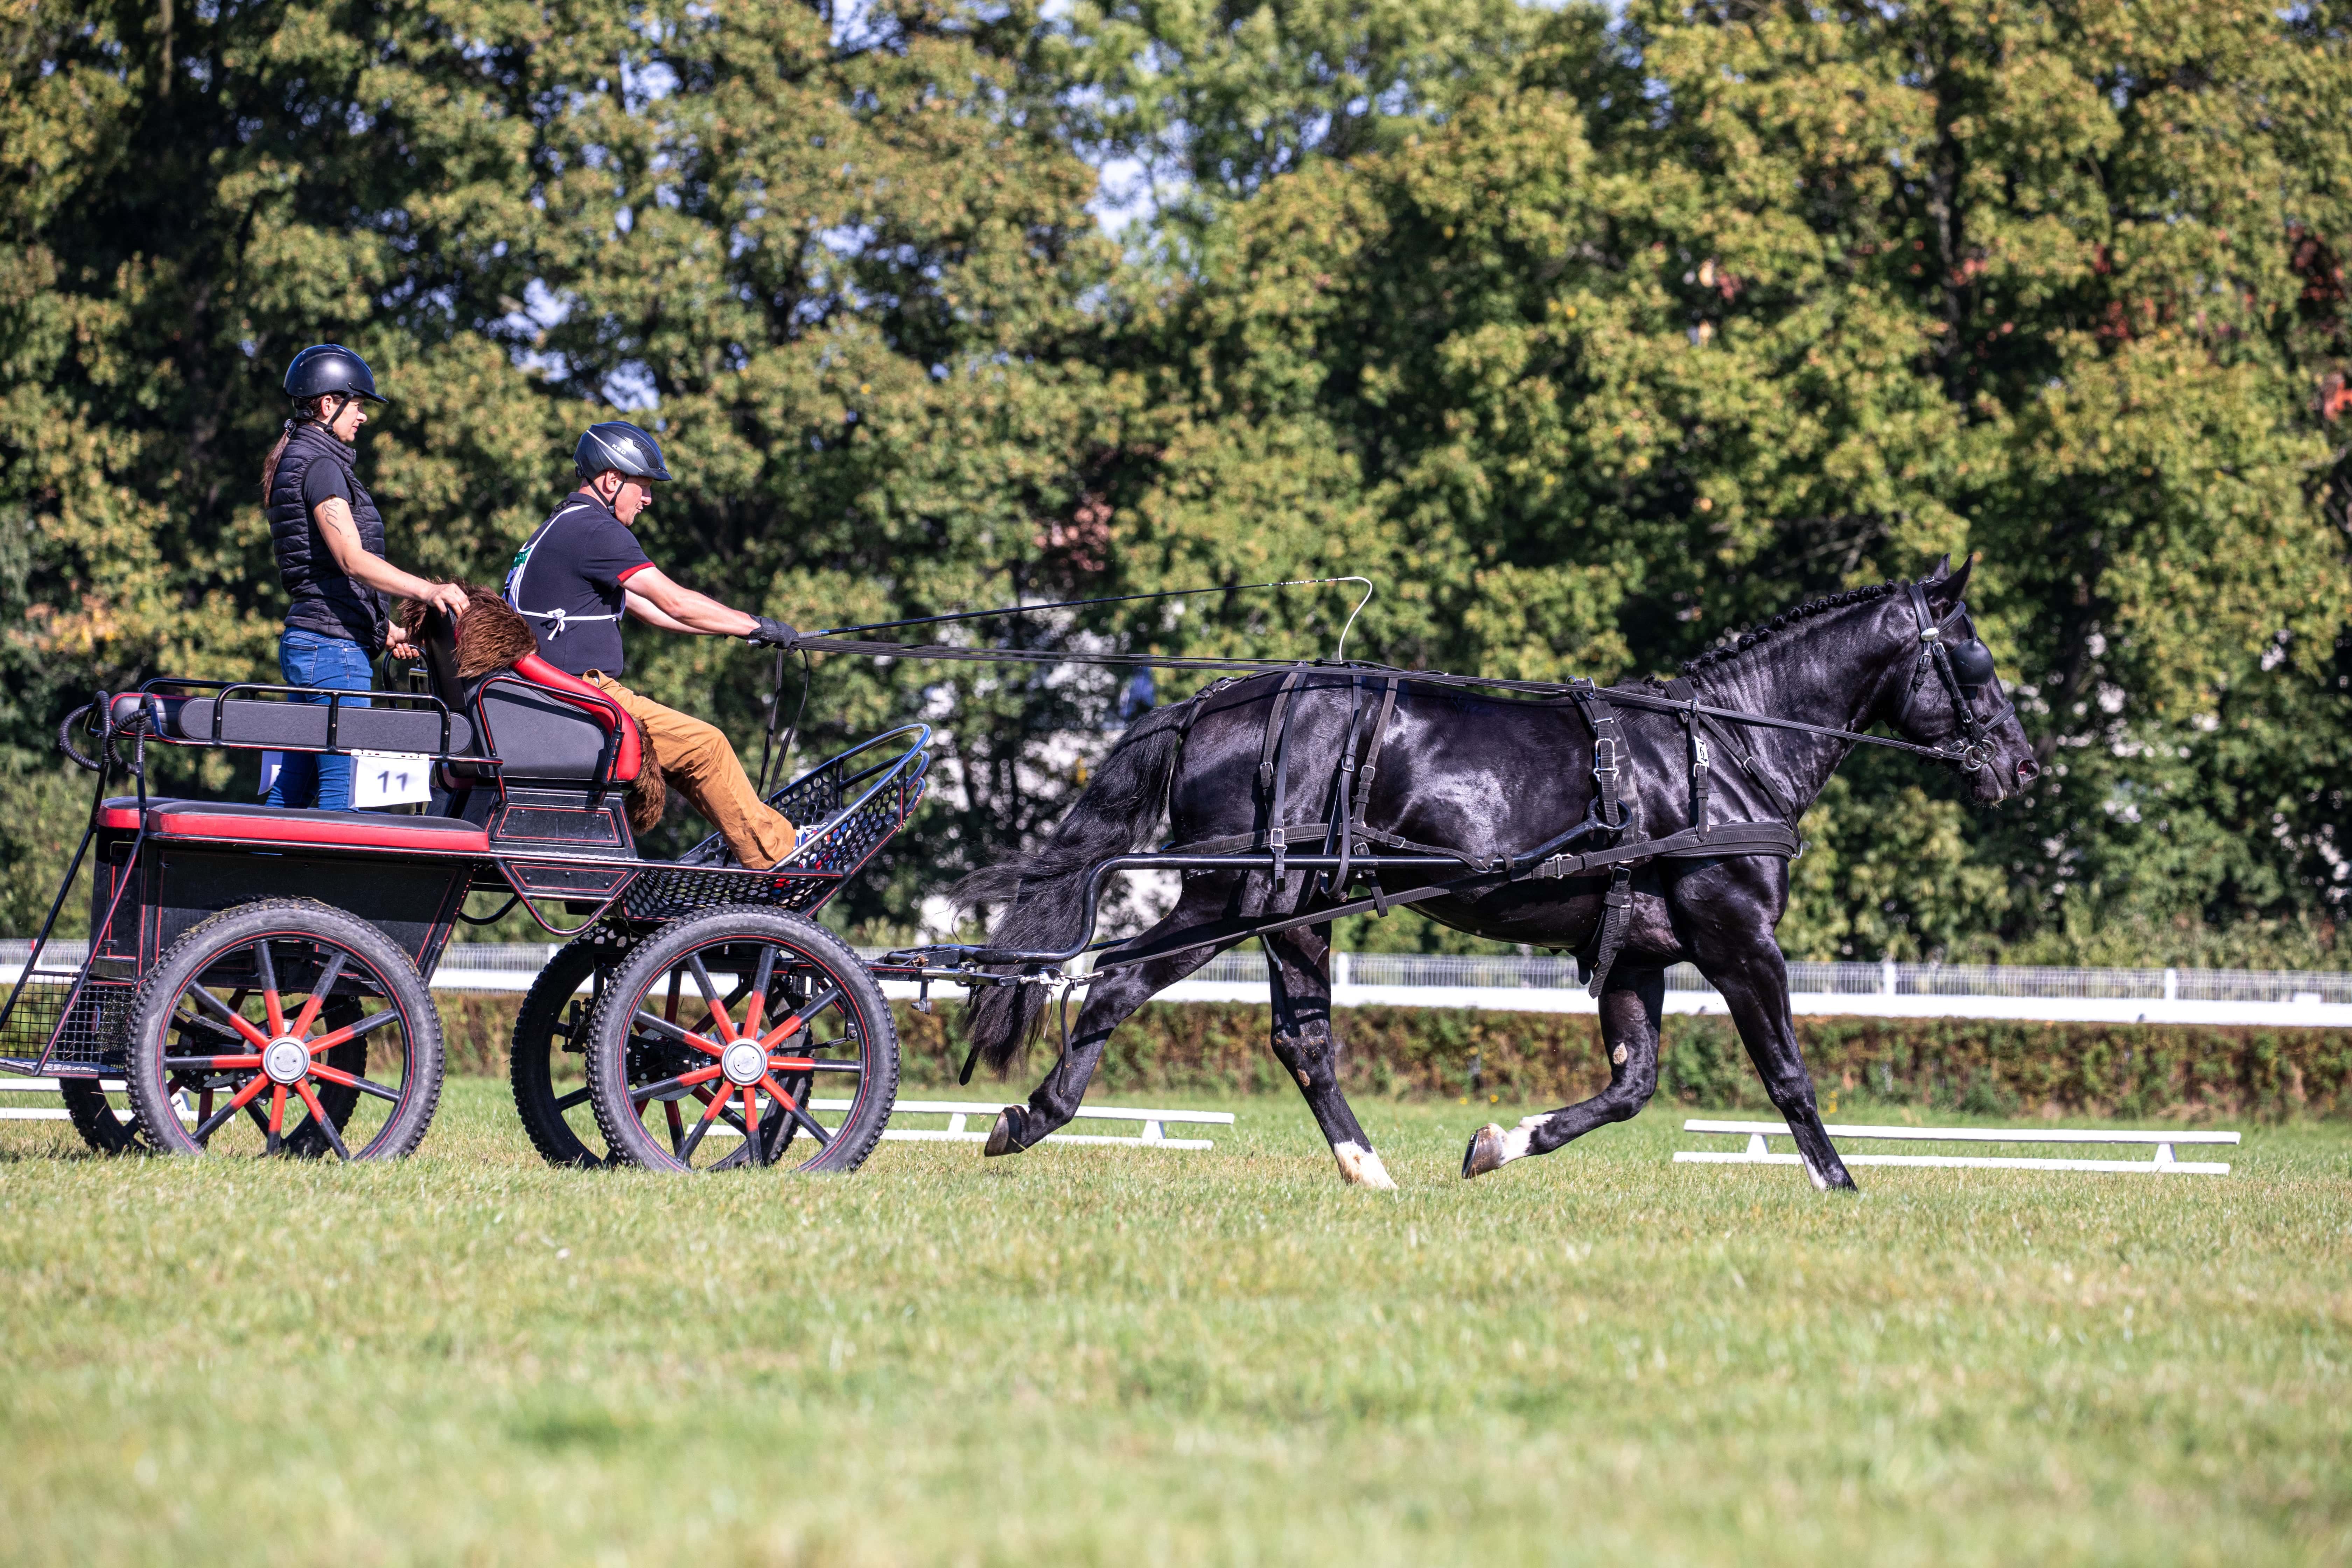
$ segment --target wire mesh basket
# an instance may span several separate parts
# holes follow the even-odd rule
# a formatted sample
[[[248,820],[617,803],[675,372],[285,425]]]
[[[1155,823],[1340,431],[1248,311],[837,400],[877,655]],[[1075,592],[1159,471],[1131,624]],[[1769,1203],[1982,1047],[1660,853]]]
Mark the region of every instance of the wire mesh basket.
[[[71,976],[36,976],[26,981],[0,1036],[0,1058],[26,1071],[47,1058],[47,1069],[93,1072],[104,1064],[134,988],[126,983],[92,980],[76,998]],[[70,1016],[64,1016],[69,996],[74,1001]]]

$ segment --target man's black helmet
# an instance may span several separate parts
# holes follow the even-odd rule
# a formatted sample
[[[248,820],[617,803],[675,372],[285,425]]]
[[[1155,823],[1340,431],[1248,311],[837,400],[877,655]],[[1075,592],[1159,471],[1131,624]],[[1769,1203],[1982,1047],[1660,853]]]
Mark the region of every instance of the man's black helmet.
[[[575,468],[583,479],[592,479],[604,470],[615,470],[626,477],[666,482],[673,478],[664,464],[660,449],[651,434],[626,421],[609,421],[592,426],[582,436],[575,448]]]
[[[370,368],[358,354],[338,344],[321,343],[304,349],[291,361],[284,379],[284,393],[291,399],[301,401],[324,395],[355,396],[387,405],[392,401],[378,392]]]

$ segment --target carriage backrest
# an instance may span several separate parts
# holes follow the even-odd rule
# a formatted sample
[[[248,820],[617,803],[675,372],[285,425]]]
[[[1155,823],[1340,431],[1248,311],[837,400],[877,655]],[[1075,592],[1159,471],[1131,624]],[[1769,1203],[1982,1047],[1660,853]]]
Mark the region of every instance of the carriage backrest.
[[[551,667],[533,652],[518,658],[509,668],[469,680],[461,679],[456,620],[436,605],[429,607],[419,631],[418,644],[434,697],[473,719],[480,750],[496,750],[509,783],[571,784],[593,783],[603,771],[608,748],[614,754],[606,783],[623,786],[637,779],[643,764],[643,741],[633,721],[604,693],[584,681]]]

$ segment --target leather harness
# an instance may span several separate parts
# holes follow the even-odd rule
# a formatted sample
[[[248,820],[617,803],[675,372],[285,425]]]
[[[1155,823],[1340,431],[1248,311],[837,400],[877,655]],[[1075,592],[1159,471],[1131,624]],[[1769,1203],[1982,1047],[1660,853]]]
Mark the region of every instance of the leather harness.
[[[1633,868],[1648,861],[1764,855],[1793,860],[1802,850],[1794,822],[1801,809],[1759,765],[1737,731],[1750,716],[1708,706],[1687,676],[1665,683],[1663,703],[1644,693],[1641,707],[1679,716],[1685,731],[1689,825],[1659,837],[1626,838],[1639,813],[1624,784],[1631,757],[1612,691],[1579,679],[1563,689],[1592,732],[1595,792],[1582,822],[1523,854],[1480,858],[1372,828],[1365,822],[1381,753],[1406,675],[1350,672],[1347,728],[1335,768],[1328,815],[1318,821],[1287,822],[1289,740],[1298,689],[1312,668],[1303,664],[1285,671],[1269,706],[1256,776],[1260,822],[1252,831],[1166,847],[1162,854],[1201,856],[1252,850],[1270,855],[1272,883],[1278,893],[1290,847],[1320,830],[1324,855],[1338,855],[1339,868],[1314,875],[1300,896],[1342,897],[1355,877],[1365,881],[1371,896],[1312,910],[1197,928],[1141,947],[1121,947],[1097,967],[1120,966],[1239,936],[1264,935],[1368,910],[1382,916],[1398,905],[1514,881],[1607,876],[1601,922],[1593,945],[1588,993],[1598,998],[1629,934]],[[1945,686],[1964,740],[1957,752],[1918,746],[1971,772],[1990,764],[1991,728],[2014,710],[2008,702],[1987,719],[1975,713],[1972,700],[1991,671],[1959,668],[1946,632],[1967,616],[1964,603],[1938,621],[1916,583],[1908,587],[1921,648],[1896,725],[1906,720],[1930,672]],[[1466,875],[1399,894],[1386,893],[1374,868],[1352,872],[1348,860],[1375,847],[1450,859],[1469,868]],[[1715,824],[1708,816],[1717,747],[1759,786],[1777,820]],[[1801,729],[1851,741],[1864,737],[1829,728],[1779,721],[1772,727]],[[1367,685],[1381,689],[1375,719],[1364,726]],[[1200,694],[1203,699],[1247,677],[1228,676]],[[1194,707],[1179,731],[1181,744],[1202,709]],[[1569,847],[1591,837],[1602,842],[1573,854]]]

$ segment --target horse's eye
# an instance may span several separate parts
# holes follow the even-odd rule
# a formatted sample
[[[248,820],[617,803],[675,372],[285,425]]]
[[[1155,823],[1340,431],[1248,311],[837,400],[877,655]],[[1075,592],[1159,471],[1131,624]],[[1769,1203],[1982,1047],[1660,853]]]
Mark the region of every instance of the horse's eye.
[[[1963,688],[1980,688],[1991,680],[1995,673],[1994,659],[1988,649],[1980,641],[1972,640],[1949,646],[1949,653],[1956,679]]]

